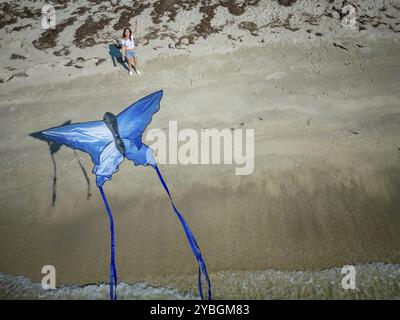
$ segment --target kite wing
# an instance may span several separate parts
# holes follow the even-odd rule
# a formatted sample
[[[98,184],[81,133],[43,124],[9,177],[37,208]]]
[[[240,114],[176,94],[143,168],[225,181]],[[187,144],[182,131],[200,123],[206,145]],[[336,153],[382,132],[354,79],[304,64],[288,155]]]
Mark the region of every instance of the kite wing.
[[[100,165],[101,154],[108,144],[113,143],[114,145],[114,139],[111,132],[103,121],[94,121],[90,122],[86,122],[61,126],[49,129],[41,132],[43,136],[60,144],[64,144],[74,149],[77,149],[87,153],[91,156],[92,160],[96,165]]]
[[[140,148],[138,150],[137,144],[128,139],[123,139],[124,144],[126,149],[125,153],[125,157],[129,160],[133,161],[135,165],[141,165],[146,166],[150,165],[155,168],[156,164],[156,161],[153,154],[153,149],[152,149],[145,144],[142,143]]]
[[[99,188],[107,181],[112,179],[111,178],[114,173],[119,171],[119,164],[123,161],[124,157],[117,149],[114,141],[106,146],[100,155],[100,160],[98,165],[95,165],[92,172],[96,175],[96,183]]]
[[[123,111],[117,116],[117,121],[119,136],[123,139],[128,139],[132,141],[136,146],[139,151],[142,145],[142,135],[144,131],[151,121],[154,113],[158,112],[160,105],[160,101],[164,92],[160,90],[149,95],[137,101],[131,105]]]

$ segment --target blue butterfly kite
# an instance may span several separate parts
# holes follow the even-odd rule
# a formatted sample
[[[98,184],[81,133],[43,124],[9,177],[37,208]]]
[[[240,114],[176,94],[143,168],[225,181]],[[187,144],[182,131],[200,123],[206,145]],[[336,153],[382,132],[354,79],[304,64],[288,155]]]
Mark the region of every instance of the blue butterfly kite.
[[[40,132],[44,137],[60,144],[64,144],[72,148],[88,153],[95,165],[92,173],[96,174],[96,183],[98,187],[108,214],[110,224],[111,244],[110,279],[110,300],[117,300],[117,275],[115,257],[114,223],[111,211],[102,186],[106,181],[111,180],[113,174],[118,171],[119,166],[125,157],[136,165],[150,166],[154,168],[170,200],[173,209],[182,225],[193,253],[198,263],[198,288],[201,299],[203,299],[202,280],[203,274],[208,286],[208,299],[211,299],[211,284],[200,249],[192,232],[173,202],[170,192],[157,166],[152,149],[142,142],[142,134],[151,121],[154,113],[158,112],[163,91],[159,90],[137,101],[116,116],[106,111],[102,121],[96,121],[65,125]]]

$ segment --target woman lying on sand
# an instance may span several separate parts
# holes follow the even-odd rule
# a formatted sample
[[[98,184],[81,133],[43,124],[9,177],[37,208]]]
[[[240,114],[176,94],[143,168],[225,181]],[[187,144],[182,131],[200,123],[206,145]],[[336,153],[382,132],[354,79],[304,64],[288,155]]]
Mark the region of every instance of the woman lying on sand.
[[[129,27],[128,27],[124,29],[123,34],[123,38],[121,39],[122,55],[122,61],[125,62],[127,58],[128,62],[129,74],[131,77],[133,73],[132,74],[131,65],[133,67],[137,74],[141,74],[137,66],[137,54],[133,37],[133,33]],[[136,22],[135,30],[135,34],[137,33],[138,25],[137,20]]]

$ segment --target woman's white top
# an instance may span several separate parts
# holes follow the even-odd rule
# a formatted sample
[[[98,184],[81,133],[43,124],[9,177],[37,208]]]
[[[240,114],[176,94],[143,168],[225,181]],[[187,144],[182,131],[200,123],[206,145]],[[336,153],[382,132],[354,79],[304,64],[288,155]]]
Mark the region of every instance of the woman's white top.
[[[128,49],[134,49],[135,45],[133,38],[131,39],[128,38],[127,40],[121,39],[121,45]]]

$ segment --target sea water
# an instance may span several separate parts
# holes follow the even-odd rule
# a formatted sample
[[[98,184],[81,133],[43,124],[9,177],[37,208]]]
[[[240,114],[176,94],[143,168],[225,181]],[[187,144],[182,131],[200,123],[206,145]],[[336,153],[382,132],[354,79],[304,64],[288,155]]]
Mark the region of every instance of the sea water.
[[[218,272],[210,274],[213,285],[213,295],[215,299],[400,299],[400,264],[371,263],[371,264],[354,265],[356,272],[355,278],[356,284],[356,289],[343,289],[342,280],[346,275],[341,272],[342,268],[338,267],[317,271],[281,271],[273,270],[232,272],[228,271]],[[44,290],[40,284],[22,276],[12,276],[0,272],[0,299],[108,299],[109,291],[108,284],[103,283],[80,286],[66,286],[62,285],[53,290]],[[171,286],[161,287],[142,282],[130,284],[120,282],[117,287],[118,299],[199,299],[196,290],[195,281],[193,276],[193,289],[186,292],[181,291]]]

